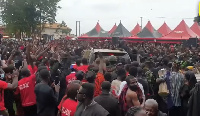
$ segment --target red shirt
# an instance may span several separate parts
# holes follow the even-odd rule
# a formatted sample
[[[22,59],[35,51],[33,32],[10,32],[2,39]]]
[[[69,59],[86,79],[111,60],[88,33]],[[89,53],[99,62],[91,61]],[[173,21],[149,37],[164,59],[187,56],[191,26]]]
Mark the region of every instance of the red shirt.
[[[88,70],[89,65],[88,67],[88,65],[83,65],[79,67],[77,67],[78,72],[79,71],[83,71],[85,74]]]
[[[73,81],[78,79],[76,77],[75,74],[77,73],[73,72],[67,76],[66,77],[66,83],[67,85]]]
[[[31,74],[31,75],[36,73],[38,69],[35,65],[32,69],[32,66],[30,65],[28,65],[28,68]]]
[[[70,99],[67,99],[63,102],[62,100],[61,102],[58,107],[58,108],[61,112],[61,116],[74,116],[75,112],[76,112],[76,108],[78,104],[79,103],[75,101]],[[61,107],[62,105],[62,109]]]
[[[81,66],[74,65],[73,68],[77,70],[79,70],[77,69]]]
[[[22,102],[22,106],[24,107],[31,106],[36,104],[36,96],[34,92],[34,90],[36,82],[36,76],[34,75],[30,75],[32,76],[26,77],[22,79],[18,82],[18,87],[15,93],[15,94],[19,94],[20,93],[21,100]]]
[[[2,111],[6,109],[4,105],[4,88],[5,90],[8,86],[8,83],[5,82],[0,80],[0,111]]]

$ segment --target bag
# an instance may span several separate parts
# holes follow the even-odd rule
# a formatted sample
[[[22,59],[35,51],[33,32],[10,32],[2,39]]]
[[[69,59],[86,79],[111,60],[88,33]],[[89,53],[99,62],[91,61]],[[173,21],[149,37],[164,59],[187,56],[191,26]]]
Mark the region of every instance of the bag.
[[[169,95],[169,92],[166,82],[162,82],[161,84],[160,82],[158,94],[162,97],[165,97]],[[165,78],[167,73],[167,70],[166,69],[162,69],[158,71],[159,77],[161,78]]]
[[[168,90],[166,82],[164,82],[159,85],[159,89],[158,93],[161,97],[165,97],[169,95],[169,90]]]

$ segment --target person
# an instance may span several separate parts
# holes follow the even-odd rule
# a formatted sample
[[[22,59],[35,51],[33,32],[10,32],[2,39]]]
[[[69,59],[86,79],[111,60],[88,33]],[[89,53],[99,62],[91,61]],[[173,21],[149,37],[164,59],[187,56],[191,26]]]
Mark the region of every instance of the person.
[[[95,82],[95,86],[94,97],[98,96],[101,92],[101,85],[103,81],[104,83],[105,79],[103,73],[103,69],[105,69],[105,64],[104,63],[102,54],[99,53],[99,57],[100,61],[99,67],[95,68],[98,69],[98,72],[96,76]]]
[[[125,81],[126,76],[126,72],[125,69],[121,68],[117,70],[118,79],[117,77],[117,79],[112,81],[111,86],[111,91],[114,96],[118,97],[120,94],[119,90],[120,92],[120,86],[123,81]]]
[[[79,71],[83,71],[85,74],[88,70],[88,65],[89,67],[88,62],[86,58],[83,58],[82,60],[82,64],[84,65],[77,67],[78,72]]]
[[[174,106],[169,109],[169,116],[175,116],[173,115],[180,116],[180,111],[181,101],[179,92],[181,87],[183,86],[184,82],[184,78],[183,73],[182,75],[179,71],[179,67],[177,63],[176,65],[175,62],[172,68],[172,70],[169,80],[170,78],[170,87],[171,89],[170,94],[172,99],[173,105]]]
[[[142,92],[139,87],[137,83],[136,77],[135,79],[133,76],[128,76],[126,79],[127,84],[125,84],[124,88],[123,88],[121,93],[119,97],[119,102],[121,111],[121,115],[124,116],[127,112],[130,107],[136,106],[140,106],[141,104],[140,105],[140,100],[142,100],[142,96],[141,98],[142,95],[143,97]]]
[[[200,103],[199,96],[200,98],[200,90],[199,92],[200,88],[200,83],[199,81],[191,91],[190,94],[191,92],[191,96],[188,103],[188,109],[187,116],[199,116],[200,114],[199,106],[198,106]]]
[[[111,76],[111,80],[115,80],[117,77],[117,75],[115,71],[116,71],[117,59],[117,57],[113,55],[111,55],[110,57],[109,55],[108,62],[109,60],[109,64],[110,65],[106,66],[106,71],[110,73],[111,73],[112,77]]]
[[[99,96],[95,97],[94,100],[95,101],[109,112],[111,114],[108,116],[120,116],[120,111],[118,101],[116,98],[112,96],[113,95],[109,93],[111,88],[111,86],[110,82],[106,81],[104,81],[101,86],[102,92]]]
[[[79,90],[80,86],[80,84],[74,83],[70,83],[67,88],[67,91],[66,95],[60,103],[58,107],[59,110],[58,115],[61,116],[74,116],[76,109],[76,108],[78,104],[77,99],[76,95],[77,97],[77,91]]]
[[[9,116],[15,116],[15,111],[13,107],[13,105],[15,101],[14,90],[12,89],[7,89],[5,90],[4,91],[4,103],[7,110],[9,114]],[[4,76],[5,82],[10,83],[12,83],[12,78],[13,78],[12,76],[14,68],[14,66],[10,65],[8,67],[4,68],[3,69],[5,77]]]
[[[0,94],[1,92],[0,96],[1,100],[0,98],[0,115],[7,116],[8,116],[8,114],[5,107],[4,100],[4,90],[7,89],[15,89],[16,88],[18,84],[18,80],[19,72],[16,70],[14,70],[12,74],[13,81],[11,82],[13,83],[7,83],[3,81],[0,80],[0,91],[1,89]]]
[[[75,65],[72,67],[76,70],[78,70],[78,69],[81,65],[81,59],[77,59],[76,61],[76,65]]]
[[[149,91],[149,87],[147,79],[143,76],[143,72],[142,68],[138,67],[137,70],[138,74],[137,75],[137,79],[139,83],[141,83],[144,89],[144,93],[146,98],[148,97]]]
[[[195,76],[194,73],[193,73],[190,71],[189,71],[185,73],[184,83],[180,89],[180,92],[179,92],[181,100],[181,116],[187,116],[188,107],[188,103],[190,96],[190,92],[194,87],[197,81]]]
[[[35,116],[37,115],[36,98],[34,91],[36,80],[36,75],[34,74],[31,75],[30,71],[26,68],[24,68],[21,70],[21,74],[22,78],[18,83],[18,87],[15,93],[16,95],[19,94],[20,94],[21,102],[22,100],[22,105],[24,113],[24,116]]]
[[[132,107],[128,109],[126,116],[147,116],[145,112],[141,107],[135,107],[137,106],[133,107]]]
[[[158,110],[158,102],[157,104],[156,100],[152,99],[147,99],[149,100],[146,100],[144,107],[145,111],[146,109],[146,114],[149,116],[167,116],[167,114],[163,113],[162,112]]]
[[[76,71],[73,67],[71,70],[73,71],[68,75],[66,77],[66,85],[70,84],[73,80],[77,80],[76,75]]]
[[[84,83],[80,88],[78,91],[77,98],[79,102],[79,103],[76,110],[75,116],[108,116],[109,112],[107,111],[100,105],[93,100],[94,92],[94,88],[93,84],[89,83]]]
[[[49,71],[46,69],[42,69],[40,72],[40,77],[42,81],[35,86],[35,91],[34,89],[36,96],[37,111],[37,115],[40,116],[54,116],[56,112],[55,113],[56,109],[57,103],[58,101],[59,89],[60,88],[59,83],[57,85],[53,85],[55,86],[55,95],[53,89],[48,85],[50,76]]]

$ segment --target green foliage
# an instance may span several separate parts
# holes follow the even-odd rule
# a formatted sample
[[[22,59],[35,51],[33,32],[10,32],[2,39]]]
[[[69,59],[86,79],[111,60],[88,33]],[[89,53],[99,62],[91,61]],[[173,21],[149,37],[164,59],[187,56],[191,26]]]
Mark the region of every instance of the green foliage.
[[[6,25],[7,32],[11,34],[12,33],[16,34],[19,33],[25,33],[25,34],[30,36],[31,34],[35,33],[38,26],[44,23],[53,23],[57,20],[55,20],[57,9],[59,8],[58,3],[61,0],[2,0],[0,1],[2,12],[2,20]]]
[[[59,25],[62,30],[62,33],[69,34],[71,33],[71,29],[69,28],[61,28],[63,27],[67,27],[66,23],[63,21],[61,21],[63,22]]]

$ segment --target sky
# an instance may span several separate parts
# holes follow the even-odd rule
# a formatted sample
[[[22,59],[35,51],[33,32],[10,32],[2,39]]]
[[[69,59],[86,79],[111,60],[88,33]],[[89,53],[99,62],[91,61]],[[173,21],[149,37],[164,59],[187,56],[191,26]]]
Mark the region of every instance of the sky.
[[[142,21],[143,28],[146,24],[150,20],[155,29],[158,29],[164,22],[164,21],[168,24],[171,29],[173,29],[180,23],[183,18],[190,27],[193,23],[193,19],[198,13],[198,3],[200,0],[60,0],[59,4],[62,8],[57,11],[56,19],[58,23],[65,21],[68,27],[72,28],[72,34],[75,34],[76,26],[76,21],[81,21],[81,34],[85,33],[93,29],[98,20],[101,26],[104,30],[108,31],[112,28],[115,23],[118,25],[121,19],[122,24],[130,31],[134,28],[137,23],[141,24],[141,20],[140,17],[143,17],[143,23]]]

